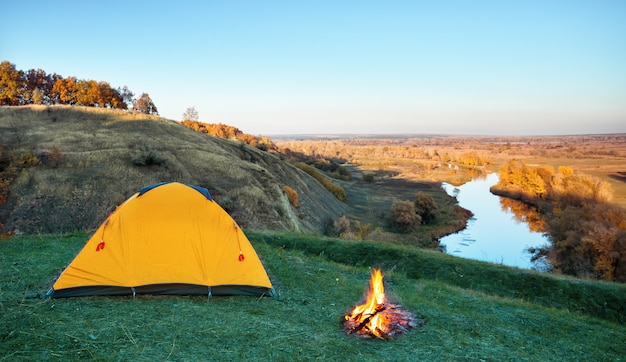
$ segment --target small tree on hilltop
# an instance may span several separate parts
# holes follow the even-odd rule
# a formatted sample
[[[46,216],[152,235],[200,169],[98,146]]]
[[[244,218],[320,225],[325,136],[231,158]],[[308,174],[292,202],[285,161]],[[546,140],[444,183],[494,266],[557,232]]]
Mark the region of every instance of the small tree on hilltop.
[[[192,107],[188,107],[182,116],[183,120],[192,121],[197,121],[199,120],[199,116],[197,110],[196,112],[195,106],[190,106]]]
[[[158,115],[158,111],[155,105],[148,94],[149,93],[143,93],[139,98],[134,101],[134,110],[137,112]]]

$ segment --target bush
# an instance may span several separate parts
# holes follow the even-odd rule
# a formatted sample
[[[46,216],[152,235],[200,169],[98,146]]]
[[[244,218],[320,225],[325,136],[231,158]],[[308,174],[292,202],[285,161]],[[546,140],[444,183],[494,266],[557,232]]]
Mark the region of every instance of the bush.
[[[296,190],[288,186],[284,186],[284,188],[283,189],[288,198],[290,203],[295,207],[297,208],[298,206],[298,200],[299,196]]]
[[[346,215],[342,215],[339,219],[333,222],[333,227],[334,235],[339,236],[343,234],[350,233],[352,232],[351,222],[350,221]]]
[[[166,163],[166,159],[159,154],[159,152],[154,149],[144,145],[142,145],[135,154],[132,158],[132,163],[137,166],[142,166],[163,165]]]
[[[372,173],[364,173],[363,176],[363,181],[370,183],[374,182],[374,174]]]
[[[56,168],[65,161],[65,156],[62,152],[60,148],[55,145],[50,151],[46,152],[40,156],[42,163],[52,168]]]
[[[18,166],[22,168],[30,166],[36,165],[39,163],[39,159],[32,154],[32,152],[25,152],[21,154],[20,155],[18,161]]]
[[[410,201],[397,201],[392,204],[391,211],[391,224],[400,230],[405,232],[414,231],[421,221],[421,218],[416,212],[414,203]]]
[[[416,194],[415,207],[416,212],[421,218],[422,222],[427,224],[434,222],[438,214],[438,208],[433,197],[429,195],[427,195],[420,191]]]
[[[328,173],[329,176],[333,178],[341,180],[348,181],[352,179],[352,175],[350,171],[346,168],[342,166],[338,166],[334,171]]]

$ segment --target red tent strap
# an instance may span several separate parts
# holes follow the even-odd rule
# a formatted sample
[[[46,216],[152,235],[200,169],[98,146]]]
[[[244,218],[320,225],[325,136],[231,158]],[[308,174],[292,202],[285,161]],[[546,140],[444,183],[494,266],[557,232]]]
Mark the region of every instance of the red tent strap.
[[[236,223],[234,223],[235,233],[236,233],[239,250],[240,251],[239,254],[238,259],[240,262],[244,261],[245,258],[242,250],[241,247],[239,236],[239,229]]]
[[[105,245],[104,236],[104,234],[109,223],[109,219],[107,217],[107,219],[104,223],[104,225],[101,240],[99,244],[97,245],[96,250],[96,251],[100,251],[104,249]]]

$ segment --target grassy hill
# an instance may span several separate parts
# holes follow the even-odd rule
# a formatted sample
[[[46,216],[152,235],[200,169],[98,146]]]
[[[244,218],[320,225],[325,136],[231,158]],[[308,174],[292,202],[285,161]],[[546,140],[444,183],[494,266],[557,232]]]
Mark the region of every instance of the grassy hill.
[[[346,240],[316,236],[328,220],[335,220],[347,210],[373,222],[377,211],[386,209],[395,198],[411,198],[419,188],[435,195],[443,206],[451,201],[436,194],[437,184],[403,182],[390,188],[361,181],[345,182],[351,207],[342,203],[308,175],[272,154],[232,141],[215,138],[189,130],[172,121],[147,115],[77,107],[0,107],[0,172],[19,165],[12,173],[7,201],[0,205],[0,220],[19,235],[0,242],[0,360],[62,359],[129,360],[373,360],[475,360],[556,361],[568,360],[619,361],[626,355],[626,286],[556,276],[470,260],[408,246],[402,240],[392,243]],[[110,210],[142,186],[161,181],[178,181],[206,187],[243,227],[262,260],[278,294],[278,298],[157,296],[42,299],[58,274],[73,259],[90,235],[64,232],[96,227]],[[357,339],[342,332],[342,315],[362,300],[371,267],[382,267],[389,297],[426,321],[424,325],[393,341]],[[293,208],[283,190],[286,185],[299,192],[299,207]],[[436,230],[422,230],[428,239]]]
[[[195,132],[172,121],[149,115],[104,109],[63,106],[32,106],[28,107],[0,107],[0,170],[7,167],[9,162],[21,164],[10,183],[7,201],[0,206],[0,222],[5,223],[5,229],[27,234],[38,232],[65,232],[96,227],[112,209],[145,185],[165,181],[175,181],[207,187],[217,201],[231,214],[242,227],[252,228],[320,232],[324,224],[339,217],[347,208],[317,182],[300,170],[281,160],[279,156],[233,141],[213,137]],[[299,198],[298,207],[293,208],[283,190],[286,185],[297,191]]]
[[[430,361],[564,361],[621,361],[626,355],[626,286],[564,278],[463,259],[435,252],[403,246],[343,240],[294,233],[247,232],[279,294],[278,298],[157,296],[42,299],[33,297],[48,291],[54,278],[82,247],[88,234],[18,236],[0,242],[0,360],[79,360],[261,360],[284,361],[302,360],[391,361],[423,360]],[[425,324],[392,341],[358,339],[342,331],[342,316],[363,298],[371,266],[382,266],[387,292],[391,299],[425,320]]]

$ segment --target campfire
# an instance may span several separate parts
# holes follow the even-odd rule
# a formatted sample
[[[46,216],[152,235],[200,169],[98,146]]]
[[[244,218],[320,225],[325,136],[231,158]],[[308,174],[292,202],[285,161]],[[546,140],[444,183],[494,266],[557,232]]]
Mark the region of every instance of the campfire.
[[[347,334],[369,338],[374,337],[382,339],[390,339],[415,327],[424,322],[416,318],[414,314],[403,309],[400,305],[389,303],[386,298],[384,289],[383,276],[380,269],[374,269],[372,273],[367,297],[364,303],[353,308],[350,312],[345,315],[344,328]]]

